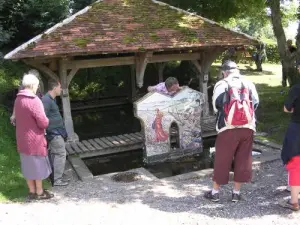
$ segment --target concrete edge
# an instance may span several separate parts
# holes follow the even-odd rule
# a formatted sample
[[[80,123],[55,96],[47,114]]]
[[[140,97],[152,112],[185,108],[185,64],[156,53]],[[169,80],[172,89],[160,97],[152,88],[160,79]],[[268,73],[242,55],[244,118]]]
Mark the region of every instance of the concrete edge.
[[[165,178],[159,180],[167,182],[181,181],[195,179],[203,178],[212,177],[213,173],[213,168],[208,168],[210,169],[206,169],[183,174]],[[257,167],[265,163],[269,163],[278,160],[280,160],[280,153],[276,152],[271,153],[267,152],[265,152],[261,155],[257,156],[253,156],[253,160],[252,164],[253,170],[256,170],[256,166]],[[233,172],[230,172],[230,180],[233,180]]]
[[[273,142],[265,140],[262,140],[258,138],[254,138],[254,143],[255,143],[269,147],[279,150],[283,149],[282,148],[282,146]]]
[[[85,181],[93,179],[94,176],[93,175],[85,164],[83,160],[79,157],[75,156],[70,156],[69,155],[68,160],[79,178],[81,181]]]

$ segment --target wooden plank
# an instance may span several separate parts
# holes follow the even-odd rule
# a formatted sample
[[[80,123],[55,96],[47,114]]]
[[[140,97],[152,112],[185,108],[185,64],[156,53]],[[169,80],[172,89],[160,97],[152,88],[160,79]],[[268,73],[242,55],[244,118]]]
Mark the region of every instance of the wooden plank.
[[[82,152],[88,152],[89,151],[86,146],[81,143],[82,142],[77,142],[77,146],[81,149]]]
[[[75,153],[69,143],[66,143],[65,148],[66,146],[66,150],[69,155],[71,155]]]
[[[91,145],[92,144],[87,141],[87,140],[83,140],[82,142],[81,140],[82,144],[83,144],[87,147],[89,151],[92,151],[97,150]]]
[[[138,133],[134,133],[143,138],[144,138],[144,134],[141,132],[136,132]]]
[[[135,137],[130,134],[125,134],[123,135],[127,137],[131,139],[129,140],[135,141],[133,142],[138,143],[141,141],[139,139]]]
[[[79,154],[83,152],[78,146],[78,143],[80,142],[72,142],[71,145],[75,152],[75,153],[79,153]]]
[[[116,141],[117,141],[122,145],[126,145],[130,144],[128,143],[119,137],[117,136],[111,136],[111,138],[115,140]]]
[[[107,141],[108,140],[115,145],[118,146],[123,145],[121,143],[110,137],[106,137]]]
[[[97,67],[112,66],[127,65],[131,65],[135,63],[135,61],[133,56],[128,56],[130,57],[121,57],[107,58],[97,59],[77,60],[68,61],[67,66],[66,64],[67,69],[71,69],[92,68]]]
[[[143,140],[143,138],[135,133],[131,133],[130,135],[136,138],[141,141]]]
[[[66,69],[75,69],[88,68],[101,67],[108,66],[129,65],[134,65],[135,63],[135,57],[133,56],[128,56],[126,57],[117,57],[109,58],[95,59],[73,60],[68,60],[66,63]],[[165,62],[173,61],[194,60],[199,60],[200,58],[200,53],[179,53],[177,54],[164,54],[154,55],[150,58],[149,59],[148,63],[152,63]]]
[[[102,156],[106,155],[113,154],[130,151],[141,151],[142,147],[143,147],[142,144],[136,144],[132,145],[124,146],[117,148],[111,148],[100,151],[86,152],[85,152],[81,154],[80,155],[81,158],[86,158],[91,157]]]
[[[137,142],[136,138],[132,137],[128,134],[123,134],[123,136],[129,139],[132,143],[136,143]]]
[[[115,147],[115,145],[105,138],[103,137],[104,138],[100,138],[100,140],[110,147]]]
[[[183,53],[179,54],[167,54],[153,55],[152,58],[149,59],[149,63],[165,62],[174,61],[192,60],[199,60],[200,58],[200,53]]]
[[[118,135],[117,137],[121,139],[125,142],[129,144],[136,143],[127,137],[123,135]]]
[[[96,150],[99,150],[104,149],[99,145],[92,139],[91,139],[87,141],[92,145],[92,146],[96,148]]]
[[[109,145],[108,145],[102,141],[98,138],[97,138],[95,139],[94,139],[96,143],[98,143],[103,149],[108,148],[109,148]]]

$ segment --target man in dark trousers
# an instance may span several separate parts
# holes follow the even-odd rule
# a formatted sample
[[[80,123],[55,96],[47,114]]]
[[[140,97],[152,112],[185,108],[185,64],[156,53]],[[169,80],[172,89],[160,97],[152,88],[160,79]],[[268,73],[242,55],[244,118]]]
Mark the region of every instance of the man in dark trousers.
[[[49,80],[48,85],[48,92],[43,96],[42,100],[44,107],[46,115],[49,120],[49,125],[46,131],[46,137],[48,142],[49,156],[52,163],[53,168],[52,181],[54,186],[64,186],[68,185],[68,179],[63,178],[65,166],[66,158],[66,153],[65,142],[67,138],[67,134],[62,117],[59,111],[59,109],[56,103],[55,98],[61,94],[61,86],[59,82],[54,80]]]
[[[214,164],[213,189],[205,193],[204,197],[214,202],[218,202],[220,200],[219,195],[220,186],[228,183],[229,179],[229,175],[233,159],[234,159],[234,186],[232,194],[232,201],[236,202],[241,199],[240,194],[241,183],[250,182],[252,177],[252,150],[255,127],[256,126],[254,112],[259,103],[257,91],[253,83],[242,78],[236,64],[231,61],[225,61],[221,68],[223,79],[218,82],[217,83],[214,88],[213,99],[213,104],[214,110],[217,114],[217,127],[218,134],[215,145],[216,150]],[[239,113],[241,109],[245,113],[239,114]],[[241,118],[246,118],[246,120],[241,120]]]

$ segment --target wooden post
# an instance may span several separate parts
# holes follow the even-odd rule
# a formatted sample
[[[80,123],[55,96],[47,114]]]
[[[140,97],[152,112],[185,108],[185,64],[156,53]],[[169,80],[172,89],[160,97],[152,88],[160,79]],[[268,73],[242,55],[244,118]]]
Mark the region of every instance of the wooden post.
[[[139,88],[143,87],[144,75],[146,68],[146,67],[148,63],[150,58],[151,58],[153,54],[152,52],[148,52],[146,53],[138,53],[136,56],[136,81],[137,85]]]
[[[210,51],[204,52],[201,54],[201,58],[200,61],[196,60],[192,60],[192,62],[195,66],[197,69],[199,73],[199,88],[201,93],[205,94],[205,100],[203,112],[204,116],[208,116],[210,114],[209,109],[208,89],[208,85],[207,85],[209,77],[209,72],[211,65],[213,62],[222,51],[224,49],[213,49]]]
[[[157,63],[158,71],[159,82],[163,82],[163,72],[166,65],[166,63]]]
[[[131,78],[130,76],[131,86],[130,101],[133,102],[136,95],[136,83],[135,70],[135,66],[133,65],[130,66],[131,72]]]
[[[71,112],[71,108],[69,95],[68,84],[68,79],[66,66],[65,61],[64,59],[60,59],[59,62],[59,70],[60,80],[62,88],[61,99],[62,99],[63,113],[63,117],[65,126],[69,137],[68,140],[72,142],[74,141],[78,141],[79,139],[77,135],[74,131],[73,122]]]

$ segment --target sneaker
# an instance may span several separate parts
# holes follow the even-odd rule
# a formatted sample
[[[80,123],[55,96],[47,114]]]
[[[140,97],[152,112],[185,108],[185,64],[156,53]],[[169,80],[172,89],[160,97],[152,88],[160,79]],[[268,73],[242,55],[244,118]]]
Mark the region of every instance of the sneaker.
[[[219,195],[219,193],[212,194],[212,191],[209,191],[205,193],[204,196],[205,198],[211,200],[213,202],[218,202],[220,200]]]
[[[53,185],[56,186],[66,186],[70,183],[62,179],[59,179],[55,181]]]
[[[65,175],[63,175],[62,180],[66,182],[69,182],[71,180],[70,177],[69,177]]]
[[[232,202],[237,202],[241,200],[241,195],[240,194],[232,193]]]

